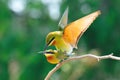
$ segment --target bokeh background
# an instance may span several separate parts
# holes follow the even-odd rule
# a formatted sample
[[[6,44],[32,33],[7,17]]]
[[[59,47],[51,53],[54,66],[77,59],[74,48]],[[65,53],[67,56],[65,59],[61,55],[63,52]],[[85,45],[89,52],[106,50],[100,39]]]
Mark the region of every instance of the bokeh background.
[[[58,30],[58,25],[60,18],[67,6],[69,6],[69,23],[81,17],[93,12],[97,10],[101,10],[102,14],[98,17],[90,27],[84,34],[81,38],[78,45],[77,55],[87,54],[88,53],[92,53],[98,55],[105,55],[109,54],[114,53],[115,56],[120,56],[120,0],[0,0],[0,80],[44,80],[44,79],[47,74],[55,65],[51,64],[47,62],[45,56],[41,54],[39,54],[36,52],[43,50],[45,43],[45,38],[48,33],[52,31]],[[103,60],[99,62],[93,59],[83,59],[85,60],[73,61],[68,63],[64,65],[53,75],[52,76],[50,80],[119,80],[120,78],[120,61],[110,60],[112,59]]]

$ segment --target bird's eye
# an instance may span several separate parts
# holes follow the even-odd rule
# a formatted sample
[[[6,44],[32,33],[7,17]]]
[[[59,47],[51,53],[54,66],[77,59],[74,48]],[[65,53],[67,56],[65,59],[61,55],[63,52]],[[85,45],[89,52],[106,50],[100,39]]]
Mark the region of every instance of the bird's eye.
[[[49,45],[55,38],[56,37],[52,37],[48,43],[47,45]]]

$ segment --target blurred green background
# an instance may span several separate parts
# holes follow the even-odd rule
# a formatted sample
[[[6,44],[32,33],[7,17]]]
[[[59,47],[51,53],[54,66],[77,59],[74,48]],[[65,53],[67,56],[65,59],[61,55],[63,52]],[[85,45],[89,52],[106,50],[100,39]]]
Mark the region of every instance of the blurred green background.
[[[69,23],[81,17],[93,12],[97,10],[101,10],[102,14],[98,17],[90,27],[84,34],[81,38],[78,45],[77,55],[85,54],[88,53],[92,53],[98,55],[104,55],[112,53],[117,56],[120,56],[120,0],[0,0],[0,80],[44,80],[44,79],[47,74],[55,65],[51,64],[47,62],[45,56],[37,53],[38,51],[43,50],[45,43],[45,38],[48,33],[52,31],[58,30],[57,26],[60,19],[63,13],[67,6],[69,6]],[[112,59],[103,60],[99,62],[95,62],[97,61],[93,59],[84,59],[86,60],[73,61],[64,65],[53,75],[52,76],[50,80],[119,80],[120,78],[120,61],[110,60]]]

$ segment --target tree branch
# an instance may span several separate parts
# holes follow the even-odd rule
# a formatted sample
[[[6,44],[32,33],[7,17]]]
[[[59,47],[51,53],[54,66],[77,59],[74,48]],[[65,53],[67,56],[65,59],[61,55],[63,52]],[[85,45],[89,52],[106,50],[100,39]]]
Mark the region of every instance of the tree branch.
[[[71,61],[76,60],[77,60],[88,57],[90,58],[94,58],[98,60],[99,61],[105,59],[111,59],[116,60],[120,60],[120,57],[114,56],[113,57],[113,52],[112,54],[101,56],[99,56],[91,54],[87,54],[79,56],[71,57],[66,60],[63,61],[59,63],[49,72],[45,78],[45,80],[49,80],[50,78],[53,74],[54,73],[64,64]]]

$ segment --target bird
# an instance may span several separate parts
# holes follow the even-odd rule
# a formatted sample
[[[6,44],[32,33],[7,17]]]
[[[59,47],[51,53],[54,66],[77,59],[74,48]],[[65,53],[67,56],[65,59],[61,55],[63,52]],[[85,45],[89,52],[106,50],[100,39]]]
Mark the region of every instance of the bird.
[[[52,64],[57,64],[61,62],[63,60],[68,58],[68,56],[64,53],[57,50],[56,50],[48,49],[50,50],[41,51],[37,53],[43,53],[46,57],[48,62]]]
[[[68,8],[67,8],[64,13],[58,25],[59,26],[61,27],[61,30],[57,31],[55,31],[48,33],[48,35],[46,37],[46,45],[44,50],[46,50],[48,46],[55,46],[57,51],[59,51],[63,53],[67,53],[65,54],[68,55],[68,56],[72,54],[74,48],[78,49],[77,48],[77,45],[80,38],[83,34],[88,28],[91,24],[101,13],[101,12],[102,11],[98,10],[90,14],[76,20],[68,24],[67,25],[68,15]],[[55,55],[54,53],[53,55]],[[48,56],[47,54],[46,56]]]

